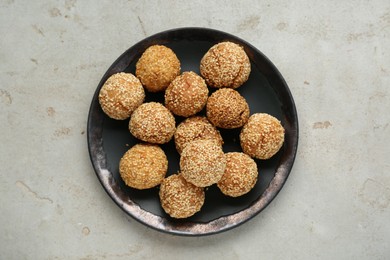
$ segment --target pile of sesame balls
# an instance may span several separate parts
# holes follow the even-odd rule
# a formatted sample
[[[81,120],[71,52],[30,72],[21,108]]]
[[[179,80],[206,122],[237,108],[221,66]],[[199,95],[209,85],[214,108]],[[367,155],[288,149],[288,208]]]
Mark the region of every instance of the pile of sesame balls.
[[[159,196],[162,208],[171,218],[188,218],[201,210],[205,199],[205,188],[215,184],[224,195],[232,197],[238,197],[248,193],[255,185],[258,179],[258,168],[254,159],[268,160],[279,151],[283,144],[285,131],[279,120],[267,113],[257,113],[250,115],[250,109],[246,100],[236,89],[246,84],[251,71],[251,63],[243,47],[235,43],[226,41],[214,45],[206,52],[200,62],[200,75],[192,71],[181,72],[181,64],[173,50],[163,45],[153,45],[146,49],[136,64],[135,74],[122,72],[110,76],[100,89],[99,102],[104,113],[111,118],[117,120],[129,120],[129,132],[141,142],[131,147],[122,157],[119,164],[120,175],[127,186],[137,189],[148,189],[159,186]],[[239,136],[242,151],[224,153],[222,146],[224,142],[218,129],[234,129],[241,128]],[[160,145],[168,142],[173,139],[180,158],[180,172],[168,174],[168,159]],[[164,92],[164,103],[144,101],[148,92]],[[182,122],[176,125],[175,116],[183,118]],[[210,96],[208,87],[217,89]]]

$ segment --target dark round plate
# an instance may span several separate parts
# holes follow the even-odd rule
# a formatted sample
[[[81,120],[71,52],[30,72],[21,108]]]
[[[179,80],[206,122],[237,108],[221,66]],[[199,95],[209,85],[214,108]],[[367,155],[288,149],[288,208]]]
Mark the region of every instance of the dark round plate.
[[[282,188],[292,168],[297,149],[298,139],[298,122],[296,110],[292,96],[286,83],[277,69],[265,55],[248,43],[237,37],[220,31],[203,28],[180,28],[159,33],[145,39],[136,44],[124,53],[115,61],[102,78],[93,97],[88,118],[88,145],[91,160],[97,176],[109,196],[129,215],[140,222],[157,230],[180,235],[206,235],[228,230],[241,224],[255,216],[269,204]],[[248,101],[251,113],[264,112],[277,117],[282,123],[285,129],[285,143],[279,152],[269,160],[256,160],[259,170],[259,178],[255,187],[246,195],[236,198],[231,198],[223,195],[215,185],[207,188],[205,202],[200,212],[187,219],[179,220],[169,217],[163,210],[160,205],[158,193],[158,187],[147,190],[136,190],[126,186],[119,175],[119,161],[123,154],[138,141],[128,132],[128,120],[118,121],[108,118],[101,109],[98,100],[99,91],[108,77],[115,73],[122,72],[135,73],[135,64],[146,48],[155,44],[165,45],[173,49],[181,62],[182,72],[191,70],[199,74],[199,64],[202,57],[211,46],[222,41],[232,41],[243,46],[252,63],[252,69],[249,79],[244,85],[237,89]],[[239,129],[233,130],[220,130],[225,143],[223,147],[224,152],[235,151],[242,151],[239,144]],[[161,146],[167,155],[169,163],[168,175],[179,171],[179,156],[175,149],[173,141]],[[147,101],[163,101],[163,93],[155,94],[147,93]],[[182,118],[176,117],[176,122],[180,122]]]

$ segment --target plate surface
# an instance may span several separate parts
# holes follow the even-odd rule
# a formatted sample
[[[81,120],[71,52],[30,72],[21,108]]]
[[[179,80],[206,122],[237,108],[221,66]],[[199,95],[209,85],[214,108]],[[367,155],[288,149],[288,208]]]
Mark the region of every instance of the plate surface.
[[[89,153],[95,171],[103,187],[116,204],[133,218],[148,226],[157,230],[180,235],[206,235],[228,230],[241,224],[255,216],[269,204],[282,188],[293,166],[298,144],[298,120],[296,110],[292,96],[286,83],[276,67],[258,50],[250,44],[235,36],[219,31],[203,28],[180,28],[159,33],[143,40],[133,46],[120,56],[111,66],[102,78],[93,97],[89,113],[87,133]],[[108,77],[115,73],[122,72],[135,73],[135,64],[146,48],[155,44],[161,44],[170,47],[177,55],[181,63],[182,72],[191,70],[199,74],[199,66],[201,58],[211,46],[222,41],[232,41],[243,46],[251,61],[252,69],[249,79],[244,85],[237,89],[246,99],[249,105],[251,114],[261,112],[271,114],[280,120],[285,129],[285,143],[279,152],[269,160],[256,160],[259,170],[259,178],[255,187],[246,195],[236,198],[230,198],[222,194],[215,185],[206,189],[206,201],[200,212],[188,219],[178,220],[169,217],[161,208],[158,195],[158,187],[147,190],[136,190],[126,186],[119,175],[119,161],[123,154],[138,141],[128,131],[128,120],[118,121],[108,118],[101,109],[98,100],[99,91]],[[239,135],[240,129],[228,130],[220,129],[224,142],[223,150],[227,152],[234,151],[242,151],[239,142]],[[162,146],[168,158],[169,164],[167,175],[178,172],[179,168],[179,156],[172,141]],[[146,101],[156,101],[163,102],[163,93],[155,94],[147,93]],[[184,119],[176,116],[177,124]],[[210,89],[210,94],[216,90]]]

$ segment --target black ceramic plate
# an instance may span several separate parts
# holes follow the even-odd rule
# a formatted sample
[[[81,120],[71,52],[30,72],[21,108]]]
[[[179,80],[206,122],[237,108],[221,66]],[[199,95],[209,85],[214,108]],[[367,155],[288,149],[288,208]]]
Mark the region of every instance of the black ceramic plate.
[[[90,157],[98,178],[109,196],[129,215],[144,224],[157,230],[180,235],[207,235],[227,230],[242,224],[256,215],[269,204],[282,188],[292,168],[296,153],[298,141],[298,122],[296,110],[292,96],[286,83],[277,69],[262,53],[250,44],[235,36],[219,31],[203,28],[180,28],[159,33],[149,37],[136,44],[125,52],[115,61],[102,78],[93,97],[88,118],[88,142]],[[279,152],[269,160],[256,160],[259,170],[259,178],[255,187],[246,195],[236,198],[230,198],[222,194],[215,185],[207,188],[205,202],[200,212],[190,218],[182,220],[177,220],[170,217],[164,212],[160,205],[158,193],[158,187],[148,190],[141,191],[127,187],[121,179],[119,173],[119,161],[123,154],[138,141],[128,132],[128,120],[118,121],[108,118],[100,108],[98,100],[98,93],[104,82],[114,73],[125,72],[135,73],[135,64],[145,49],[153,44],[161,44],[170,47],[177,55],[181,63],[182,72],[192,70],[199,74],[199,64],[202,57],[211,46],[222,41],[232,41],[243,46],[251,61],[252,69],[249,79],[244,85],[237,89],[248,101],[251,113],[263,112],[278,117],[285,129],[285,143]],[[223,147],[225,152],[234,151],[242,151],[239,144],[239,129],[233,130],[220,130],[225,143]],[[175,149],[173,141],[161,146],[167,155],[169,163],[168,175],[177,172],[179,168],[179,156]],[[163,102],[163,93],[155,94],[147,93],[147,101],[158,101]],[[180,122],[182,118],[177,117],[175,121]]]

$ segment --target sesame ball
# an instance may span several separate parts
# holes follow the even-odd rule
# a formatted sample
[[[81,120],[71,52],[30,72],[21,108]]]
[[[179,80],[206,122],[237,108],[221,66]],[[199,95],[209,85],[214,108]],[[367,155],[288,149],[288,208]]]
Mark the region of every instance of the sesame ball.
[[[191,142],[187,144],[182,152],[180,159],[180,165],[181,173],[186,180],[196,186],[201,187],[206,187],[218,182],[221,178],[224,173],[226,165],[226,160],[225,155],[222,150],[221,146],[217,145],[213,142],[209,140],[197,140]]]
[[[223,140],[221,136],[219,131],[208,121],[206,117],[200,116],[194,116],[186,119],[178,125],[174,135],[175,145],[177,150],[180,155],[183,149],[189,142],[197,140],[209,140],[220,146],[223,144]]]
[[[146,89],[150,92],[157,92],[164,91],[176,76],[180,75],[180,62],[175,53],[169,48],[165,46],[159,45],[153,45],[146,49],[136,64],[136,70],[135,74],[140,80]]]
[[[181,174],[173,174],[163,180],[160,186],[159,194],[161,205],[165,212],[174,218],[185,218],[189,217],[193,215],[200,210],[204,203],[205,198],[205,194],[203,188],[198,187],[188,182],[183,178]]]
[[[214,92],[209,98],[207,102],[206,109],[207,117],[211,123],[218,127],[226,129],[231,129],[240,127],[244,125],[247,121],[250,113],[249,106],[244,97],[243,97],[235,90],[227,88],[223,88]]]
[[[121,177],[127,186],[138,189],[148,189],[159,185],[165,177],[168,167],[168,160],[163,150],[158,145],[148,144],[136,144],[126,152],[120,160],[119,171]]]
[[[175,131],[175,119],[171,112],[165,107],[161,103],[153,102],[149,102],[143,104],[136,109],[131,116],[129,123],[129,129],[132,135],[137,138],[145,142],[152,143],[161,144],[169,142],[173,136]]]
[[[99,102],[103,111],[107,115],[111,118],[118,120],[123,120],[129,118],[133,111],[144,102],[145,96],[144,88],[141,83],[133,74],[129,73],[125,73],[121,72],[121,73],[114,74],[107,79],[100,90],[99,95]]]
[[[277,153],[282,146],[284,141],[284,135],[285,131],[279,120],[272,116],[268,114],[264,113],[257,113],[252,115],[242,129],[240,135],[240,143],[242,148],[245,153],[252,157],[259,159],[268,159]]]
[[[244,153],[238,152],[233,152],[229,153],[226,153],[226,168],[221,180],[216,184],[223,194],[232,197],[236,197],[241,196],[249,192],[253,188],[257,181],[258,175],[258,171],[256,162],[250,157]]]
[[[203,78],[193,72],[184,72],[183,74],[175,78],[170,84],[166,90],[165,95],[165,105],[170,111],[176,115],[186,117],[192,116],[201,111],[206,104],[209,92],[206,84]]]
[[[248,80],[251,69],[250,61],[242,46],[231,42],[221,42],[211,47],[203,57],[200,64],[200,73],[205,79],[207,84],[212,87],[219,88],[225,87],[230,88],[238,88]]]

